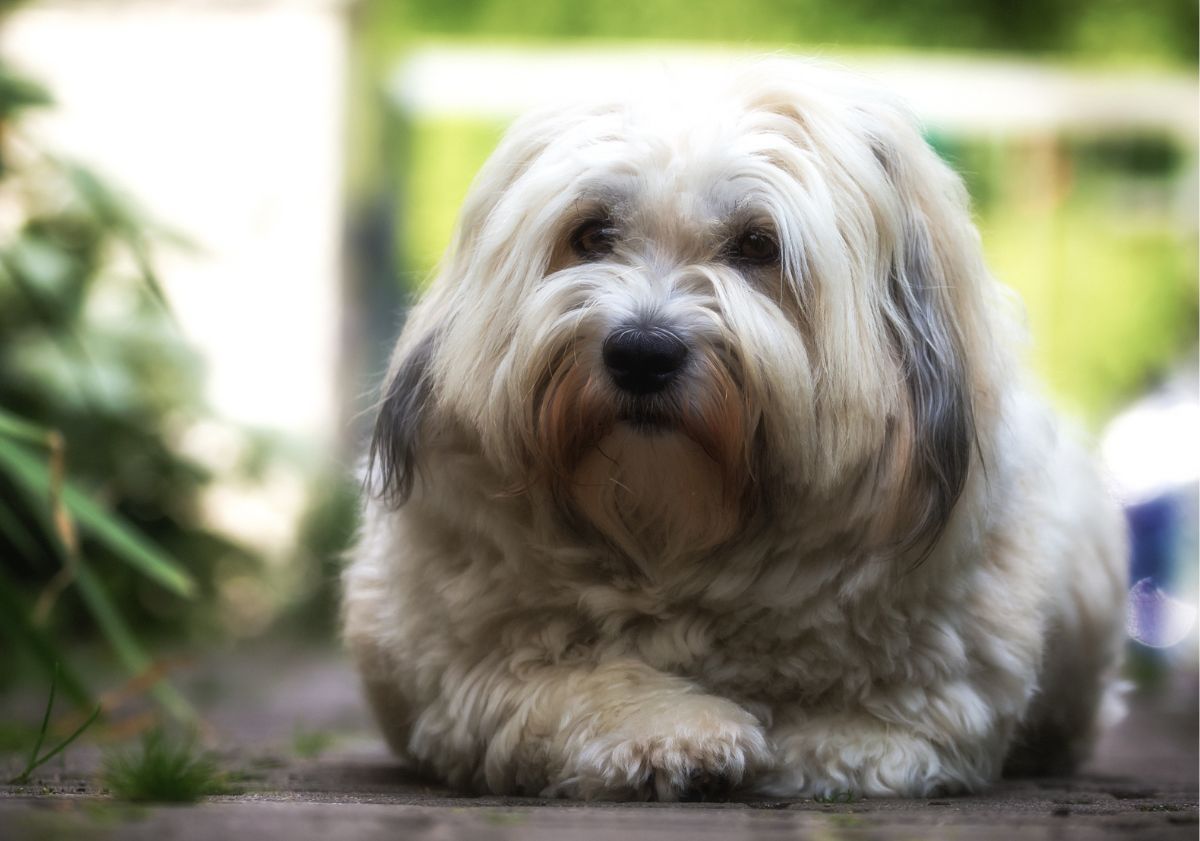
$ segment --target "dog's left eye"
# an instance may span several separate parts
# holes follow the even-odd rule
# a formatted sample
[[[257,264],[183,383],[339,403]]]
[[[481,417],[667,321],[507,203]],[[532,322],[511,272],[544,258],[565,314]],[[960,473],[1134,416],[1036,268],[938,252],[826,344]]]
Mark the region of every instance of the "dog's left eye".
[[[586,221],[575,230],[570,237],[571,246],[577,255],[585,259],[594,259],[607,254],[613,250],[618,232],[608,219]]]
[[[767,231],[755,228],[745,232],[736,239],[727,250],[727,257],[736,261],[756,265],[768,265],[777,262],[780,255],[778,243],[773,235]]]

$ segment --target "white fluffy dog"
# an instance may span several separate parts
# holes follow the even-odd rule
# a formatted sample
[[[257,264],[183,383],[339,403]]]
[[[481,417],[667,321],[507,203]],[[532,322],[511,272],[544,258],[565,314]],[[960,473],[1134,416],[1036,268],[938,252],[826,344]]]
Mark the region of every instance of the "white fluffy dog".
[[[1121,522],[1088,461],[1023,383],[1014,349],[1022,334],[1005,293],[986,271],[961,182],[931,151],[901,107],[854,76],[777,61],[745,71],[728,88],[549,111],[517,123],[476,179],[440,274],[412,312],[396,350],[378,418],[362,534],[345,577],[345,633],[390,746],[453,785],[500,793],[669,800],[742,791],[784,795],[919,795],[977,789],[1008,768],[1068,770],[1120,707],[1113,688],[1122,642],[1125,552]]]

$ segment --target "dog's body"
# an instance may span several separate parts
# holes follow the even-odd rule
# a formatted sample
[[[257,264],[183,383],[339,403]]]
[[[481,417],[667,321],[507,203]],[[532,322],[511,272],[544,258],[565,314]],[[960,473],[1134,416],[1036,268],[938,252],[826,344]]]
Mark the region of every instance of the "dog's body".
[[[738,787],[776,794],[918,795],[977,788],[999,775],[1003,764],[1046,770],[1067,769],[1085,753],[1099,725],[1120,710],[1113,688],[1123,635],[1124,549],[1120,521],[1087,460],[1022,383],[1014,351],[1021,333],[1003,293],[985,271],[960,182],[925,145],[902,111],[852,77],[773,62],[691,110],[677,102],[570,109],[527,119],[512,130],[475,183],[445,267],[407,323],[384,394],[361,538],[346,576],[345,632],[391,747],[459,787],[562,796],[675,798]]]

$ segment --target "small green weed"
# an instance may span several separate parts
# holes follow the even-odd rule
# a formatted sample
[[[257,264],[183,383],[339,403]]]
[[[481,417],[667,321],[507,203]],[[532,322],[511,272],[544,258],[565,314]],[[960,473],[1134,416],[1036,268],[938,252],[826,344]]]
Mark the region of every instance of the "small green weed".
[[[161,730],[154,730],[144,736],[139,749],[126,752],[115,752],[106,757],[101,780],[116,798],[132,802],[154,802],[191,803],[209,795],[227,793],[229,789],[226,776],[221,773],[215,761],[209,754],[195,752],[194,737],[173,741]]]
[[[293,731],[292,746],[294,753],[301,758],[314,758],[325,752],[333,744],[334,738],[333,734],[327,731],[317,730],[311,730],[303,726],[298,725]]]
[[[485,822],[493,826],[502,827],[512,827],[523,826],[529,822],[529,815],[524,812],[502,811],[493,811],[485,809],[482,813],[482,817]]]
[[[854,792],[848,791],[838,791],[823,795],[818,795],[813,798],[814,802],[821,803],[833,803],[842,804],[855,802],[858,798]]]
[[[50,718],[54,703],[58,678],[58,668],[56,664],[52,680],[47,704],[37,737],[25,767],[21,773],[6,782],[11,785],[23,785],[29,782],[33,771],[63,751],[83,733],[97,718],[102,710],[99,704],[87,719],[70,735],[55,747],[42,754],[41,752],[49,726]]]

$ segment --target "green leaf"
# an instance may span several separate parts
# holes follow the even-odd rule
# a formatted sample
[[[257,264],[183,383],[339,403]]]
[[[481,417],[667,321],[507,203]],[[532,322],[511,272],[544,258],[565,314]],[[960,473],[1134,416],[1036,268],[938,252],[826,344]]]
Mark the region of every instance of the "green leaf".
[[[142,647],[94,571],[83,558],[68,551],[50,523],[48,515],[43,512],[43,528],[62,565],[71,570],[73,580],[88,610],[123,666],[133,675],[143,674],[152,664],[151,657]],[[19,468],[11,472],[21,483],[32,504],[41,493],[48,501],[49,487],[48,468],[11,441],[0,437],[0,464]],[[28,642],[43,662],[61,660],[61,656],[47,637],[40,633],[21,609],[19,596],[10,588],[7,601],[0,599],[0,606],[17,623],[14,635]],[[169,713],[181,720],[192,721],[196,715],[184,697],[165,680],[160,680],[150,691]],[[0,575],[0,585],[5,583],[5,577]]]
[[[8,67],[0,63],[0,119],[4,119],[21,109],[52,104],[52,99],[46,88],[39,84],[14,72]]]
[[[107,546],[116,554],[169,590],[181,596],[190,598],[195,592],[195,581],[181,566],[148,540],[123,522],[114,514],[103,509],[80,491],[68,483],[64,488],[64,502],[81,527]]]
[[[67,481],[63,488],[63,502],[81,527],[106,546],[118,557],[167,589],[184,597],[191,597],[195,589],[194,579],[175,561],[112,512],[107,511]],[[51,490],[50,468],[15,441],[0,437],[0,465],[6,466],[10,475],[24,485],[35,497],[39,496],[49,503]]]
[[[17,438],[44,446],[49,442],[50,430],[35,424],[0,408],[0,434]]]
[[[25,234],[10,244],[5,255],[6,267],[12,280],[20,282],[43,302],[49,304],[61,300],[71,286],[75,265],[69,254],[57,245],[40,236]]]
[[[44,516],[44,530],[64,566],[71,570],[74,582],[90,613],[120,661],[134,675],[143,674],[153,663],[134,635],[98,578],[85,561],[66,547],[51,524],[47,512]],[[26,451],[22,445],[12,440],[0,437],[0,467],[7,466],[9,475],[18,482],[35,505],[41,498],[47,508],[51,503],[51,482],[48,466]],[[125,541],[132,537],[134,546],[143,539],[74,489],[64,488],[64,502],[81,523],[88,522],[71,503],[73,495],[84,502],[91,519],[102,523],[112,537],[114,530]],[[184,720],[194,720],[195,713],[185,699],[167,681],[160,681],[151,690],[159,702],[175,717]],[[19,608],[21,600],[12,592],[11,604]],[[191,586],[191,579],[180,572],[186,582]]]
[[[118,193],[86,167],[61,160],[60,165],[79,196],[95,215],[128,248],[144,284],[152,297],[170,317],[174,317],[159,279],[153,268],[149,247],[146,243],[145,231],[149,226],[143,219],[144,213],[132,200]]]

